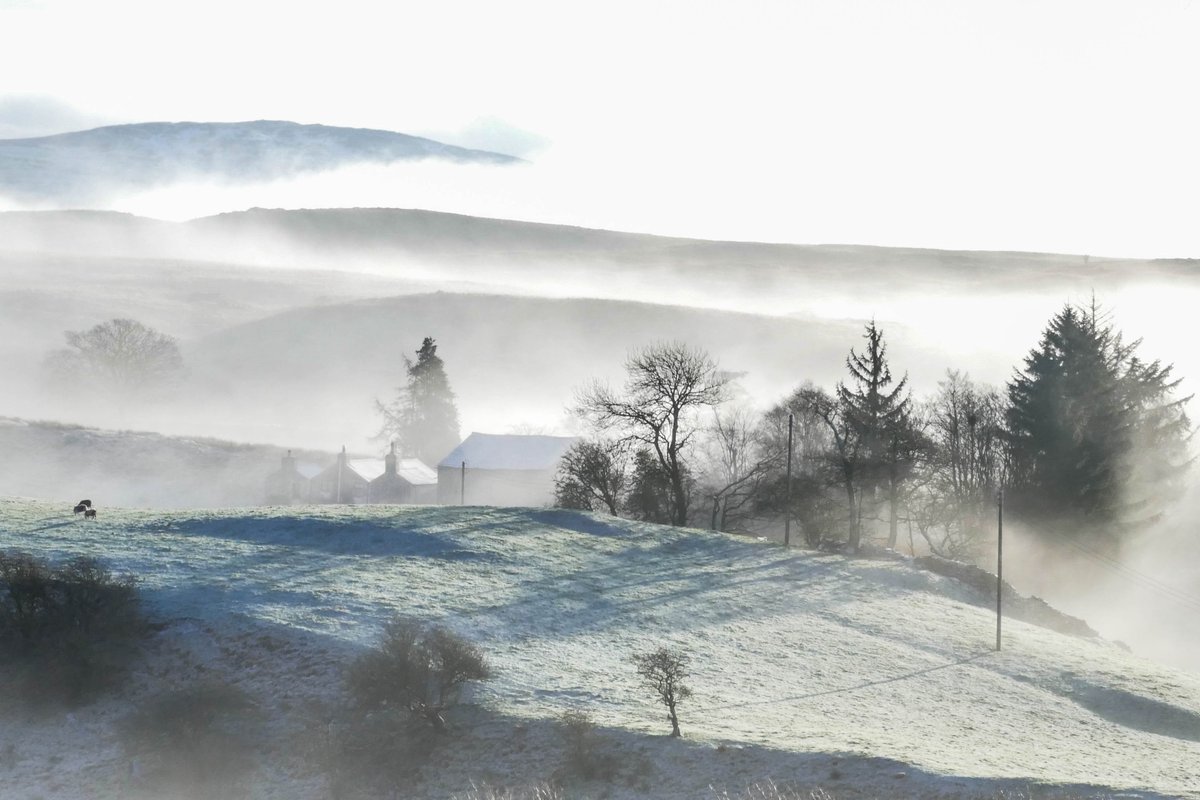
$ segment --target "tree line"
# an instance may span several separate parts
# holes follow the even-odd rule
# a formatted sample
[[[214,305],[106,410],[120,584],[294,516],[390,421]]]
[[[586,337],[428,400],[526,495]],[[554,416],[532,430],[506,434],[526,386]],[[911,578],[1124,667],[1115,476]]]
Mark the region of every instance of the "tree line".
[[[1108,549],[1158,518],[1182,490],[1192,429],[1171,365],[1139,356],[1140,340],[1127,341],[1096,303],[1086,307],[1067,304],[1047,324],[1038,342],[1002,389],[978,383],[966,373],[949,369],[932,397],[914,398],[905,376],[894,375],[883,330],[873,321],[865,326],[862,344],[847,355],[845,377],[830,391],[806,382],[764,412],[733,401],[735,379],[703,351],[678,342],[652,344],[632,354],[625,364],[626,382],[619,390],[597,382],[579,391],[575,410],[591,432],[568,452],[556,476],[556,500],[559,506],[596,511],[664,524],[700,526],[729,531],[767,531],[789,520],[807,546],[838,546],[857,552],[868,541],[895,548],[902,536],[946,557],[971,558],[992,537],[998,492],[1004,492],[1006,511],[1048,537],[1081,537]],[[787,473],[789,418],[792,436],[790,481]]]

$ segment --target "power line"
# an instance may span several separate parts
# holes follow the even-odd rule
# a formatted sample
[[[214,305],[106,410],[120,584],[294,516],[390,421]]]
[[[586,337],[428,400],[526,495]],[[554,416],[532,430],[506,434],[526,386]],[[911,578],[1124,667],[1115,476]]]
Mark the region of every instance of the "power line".
[[[1120,562],[1114,558],[1094,551],[1076,542],[1067,540],[1068,544],[1078,551],[1094,560],[1101,565],[1125,577],[1130,581],[1178,602],[1200,610],[1200,598],[1195,597],[1176,587],[1170,585]]]

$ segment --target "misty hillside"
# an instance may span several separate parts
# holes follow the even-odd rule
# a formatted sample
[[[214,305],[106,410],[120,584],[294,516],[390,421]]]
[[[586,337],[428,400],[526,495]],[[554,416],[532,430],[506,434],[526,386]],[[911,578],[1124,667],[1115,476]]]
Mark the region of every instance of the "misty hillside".
[[[18,548],[53,558],[88,552],[137,577],[151,612],[163,623],[129,687],[114,697],[62,716],[23,717],[0,727],[0,752],[7,752],[6,785],[49,800],[137,796],[137,754],[120,749],[118,720],[162,689],[217,681],[240,687],[269,718],[257,733],[245,796],[308,800],[330,796],[313,744],[338,703],[344,665],[377,639],[381,624],[396,611],[448,626],[482,646],[497,673],[451,721],[454,745],[441,748],[406,797],[461,798],[474,785],[527,787],[550,778],[563,762],[564,740],[553,720],[565,710],[585,710],[596,721],[603,746],[621,754],[618,768],[636,780],[586,784],[579,796],[686,799],[735,796],[759,780],[826,788],[838,798],[983,798],[1004,791],[1072,788],[1081,795],[1138,798],[1200,798],[1200,678],[1142,660],[1099,638],[1078,638],[1009,618],[1002,652],[995,652],[992,598],[957,581],[917,569],[907,560],[871,560],[795,551],[727,535],[650,525],[574,512],[524,509],[377,507],[158,512],[110,509],[85,522],[50,504],[0,500],[0,549]],[[665,644],[691,653],[693,697],[679,706],[684,740],[669,740],[663,713],[637,684],[629,656]]]
[[[323,420],[357,421],[366,433],[380,424],[373,399],[389,399],[404,379],[404,356],[411,357],[425,336],[434,336],[463,417],[477,421],[472,427],[499,433],[524,425],[552,426],[562,421],[578,390],[594,379],[623,382],[622,364],[631,351],[654,341],[682,340],[708,349],[726,369],[742,375],[741,383],[759,402],[772,402],[805,379],[836,380],[847,348],[857,343],[861,330],[857,323],[769,317],[692,308],[606,300],[435,293],[333,304],[286,312],[204,337],[186,348],[185,355],[193,371],[194,387],[209,400],[201,413],[273,424],[285,421],[312,426]],[[915,355],[911,341],[895,329],[896,352]]]
[[[744,373],[751,403],[769,405],[806,378],[830,388],[843,374],[845,356],[860,340],[862,323],[874,317],[887,333],[894,370],[909,374],[915,393],[930,393],[947,368],[963,369],[979,380],[1001,384],[1035,343],[1044,323],[1065,302],[1097,297],[1131,339],[1144,336],[1146,357],[1172,362],[1186,382],[1200,376],[1200,357],[1171,327],[1200,300],[1200,283],[1191,262],[1100,259],[1083,256],[699,241],[395,209],[272,211],[259,209],[176,224],[106,212],[0,213],[0,358],[14,389],[4,413],[192,433],[331,449],[375,433],[374,398],[387,398],[402,377],[403,361],[426,335],[439,340],[469,429],[503,432],[515,426],[555,427],[580,382],[596,376],[616,379],[627,351],[656,339],[683,339],[707,348],[730,370]],[[68,330],[80,330],[120,315],[138,319],[181,339],[195,377],[197,413],[176,426],[151,417],[127,422],[98,417],[80,395],[39,396],[39,363]],[[394,298],[435,289],[493,295],[490,299]]]
[[[117,316],[132,318],[184,340],[209,334],[284,311],[328,303],[399,294],[408,291],[428,291],[443,285],[330,270],[258,269],[235,264],[190,260],[43,254],[0,250],[0,354],[9,351],[15,356],[23,350],[35,358],[64,343],[64,330],[80,330]]]
[[[263,503],[265,478],[278,468],[285,451],[277,447],[243,444],[197,437],[171,437],[149,432],[100,430],[81,426],[0,417],[0,451],[6,455],[0,462],[0,486],[6,495],[60,500],[65,509],[81,498],[94,499],[100,507],[112,505],[178,508],[216,506],[255,505]],[[333,462],[334,455],[296,450],[296,456],[322,465]]]
[[[486,279],[489,270],[515,271],[532,280],[562,280],[586,273],[599,280],[620,279],[624,289],[631,275],[654,287],[657,276],[700,281],[699,289],[717,285],[753,289],[763,294],[782,289],[795,294],[798,287],[847,288],[866,279],[878,290],[946,289],[966,284],[998,291],[1025,289],[1040,284],[1058,288],[1133,283],[1161,276],[1192,280],[1198,278],[1191,260],[1106,259],[1081,255],[980,251],[958,251],[847,245],[809,245],[695,240],[539,223],[482,218],[422,210],[374,208],[293,210],[255,208],[175,224],[112,212],[0,212],[0,240],[4,248],[90,255],[201,259],[289,266],[361,267],[365,264],[398,272],[435,263],[445,277]],[[698,288],[684,284],[679,291]]]
[[[150,188],[182,180],[237,182],[272,180],[360,163],[385,164],[401,160],[433,158],[465,163],[507,164],[520,161],[510,156],[453,146],[424,138],[389,131],[299,124],[281,120],[230,123],[160,122],[118,125],[36,138],[0,140],[0,195],[18,200],[78,203],[101,199],[113,191]]]

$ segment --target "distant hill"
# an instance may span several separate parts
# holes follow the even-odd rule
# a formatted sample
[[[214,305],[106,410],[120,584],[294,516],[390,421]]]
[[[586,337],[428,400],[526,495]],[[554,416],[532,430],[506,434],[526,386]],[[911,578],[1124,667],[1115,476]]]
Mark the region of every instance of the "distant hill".
[[[4,495],[52,499],[73,503],[83,496],[93,500],[98,507],[115,506],[177,508],[234,505],[257,505],[264,502],[265,478],[278,468],[285,449],[266,445],[239,444],[210,438],[167,436],[148,432],[103,430],[80,426],[0,417],[0,449],[6,456],[0,463],[0,486]],[[333,463],[333,454],[296,450],[295,456],[320,464]]]
[[[359,163],[385,164],[397,161],[432,158],[468,163],[509,164],[521,161],[513,156],[458,147],[424,138],[389,131],[299,124],[282,120],[225,123],[157,122],[110,126],[44,137],[0,140],[0,195],[22,200],[77,203],[104,197],[114,189],[144,189],[190,178],[221,182],[238,182],[272,180]]]
[[[953,293],[958,291],[1087,293],[1162,278],[1193,283],[1200,280],[1195,259],[1119,259],[1067,254],[942,250],[832,244],[812,245],[698,240],[405,209],[378,208],[286,210],[254,208],[175,224],[111,212],[0,212],[0,248],[80,255],[205,260],[244,264],[370,271],[400,277],[505,283],[535,292],[573,290],[569,294],[726,307],[769,306],[774,314],[793,297],[792,310],[800,309],[811,294]]]

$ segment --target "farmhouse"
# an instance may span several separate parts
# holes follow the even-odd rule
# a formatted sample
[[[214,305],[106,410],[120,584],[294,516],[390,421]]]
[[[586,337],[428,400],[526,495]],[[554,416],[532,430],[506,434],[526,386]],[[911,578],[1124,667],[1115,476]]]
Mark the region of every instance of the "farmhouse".
[[[311,481],[310,503],[350,503],[354,504],[377,503],[433,504],[437,497],[437,473],[431,468],[415,458],[397,458],[394,445],[384,459],[364,458],[349,458],[343,448],[335,463],[317,474]]]
[[[312,503],[368,503],[370,481],[383,473],[383,463],[377,459],[348,459],[344,445],[334,464],[319,473],[312,481]]]
[[[560,459],[579,438],[541,435],[499,435],[474,432],[438,464],[437,473],[437,501],[442,504],[459,504],[505,506],[543,506],[553,502],[555,473]]]
[[[281,505],[312,502],[311,480],[322,471],[318,465],[307,462],[298,462],[289,449],[282,459],[280,469],[267,477],[265,491],[266,503],[270,505]]]
[[[417,458],[397,458],[394,442],[383,462],[383,472],[372,480],[369,489],[369,502],[378,503],[430,504],[437,503],[437,472]]]

